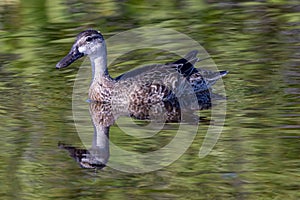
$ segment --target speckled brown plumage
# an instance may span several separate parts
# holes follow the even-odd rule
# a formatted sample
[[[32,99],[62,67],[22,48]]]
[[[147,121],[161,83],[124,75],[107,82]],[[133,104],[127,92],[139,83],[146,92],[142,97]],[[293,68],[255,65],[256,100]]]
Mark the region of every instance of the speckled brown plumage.
[[[149,115],[145,109],[138,109],[142,106],[153,106],[165,104],[172,105],[176,110],[181,109],[207,109],[211,107],[211,87],[218,79],[227,74],[227,71],[214,72],[194,68],[195,63],[199,61],[197,57],[197,51],[191,51],[185,57],[173,62],[166,64],[160,64],[152,65],[128,72],[116,78],[111,78],[107,71],[106,56],[106,45],[103,37],[100,32],[93,30],[88,30],[79,34],[76,41],[72,47],[68,55],[59,62],[56,67],[61,68],[68,66],[77,59],[87,54],[90,58],[93,70],[93,81],[90,87],[89,94],[90,100],[94,102],[110,104],[113,110],[125,110],[129,111],[131,115],[140,118],[145,118]]]

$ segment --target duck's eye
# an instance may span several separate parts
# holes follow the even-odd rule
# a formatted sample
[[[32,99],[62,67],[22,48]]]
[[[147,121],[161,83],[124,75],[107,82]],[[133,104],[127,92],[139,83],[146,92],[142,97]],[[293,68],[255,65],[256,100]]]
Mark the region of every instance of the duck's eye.
[[[88,42],[92,41],[92,37],[87,37],[86,40]]]

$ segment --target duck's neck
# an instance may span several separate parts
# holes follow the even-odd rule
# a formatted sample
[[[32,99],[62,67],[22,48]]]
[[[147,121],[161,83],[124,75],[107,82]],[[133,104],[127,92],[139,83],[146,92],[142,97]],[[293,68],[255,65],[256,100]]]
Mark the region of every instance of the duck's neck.
[[[90,55],[90,59],[92,67],[92,82],[96,81],[100,82],[105,78],[109,77],[109,75],[107,67],[107,54],[105,42],[101,48],[95,55],[91,56]]]

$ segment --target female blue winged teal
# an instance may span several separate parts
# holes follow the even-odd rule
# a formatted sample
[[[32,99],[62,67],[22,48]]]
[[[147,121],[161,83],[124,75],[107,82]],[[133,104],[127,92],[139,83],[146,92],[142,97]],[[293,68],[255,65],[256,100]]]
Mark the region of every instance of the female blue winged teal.
[[[211,94],[209,90],[216,81],[227,74],[227,71],[212,72],[201,69],[195,69],[194,64],[200,60],[196,56],[198,52],[194,51],[189,52],[185,57],[174,62],[166,64],[160,64],[143,67],[143,68],[131,71],[114,78],[109,75],[107,67],[107,55],[106,44],[102,34],[95,30],[87,30],[78,34],[77,38],[70,51],[61,61],[57,63],[56,68],[59,69],[66,67],[78,59],[86,55],[90,58],[92,69],[92,82],[89,91],[89,97],[92,101],[104,103],[111,103],[115,105],[128,105],[125,107],[134,107],[139,105],[163,103],[167,102],[174,105],[180,97],[185,96],[190,92],[197,98],[200,109],[208,108],[211,106],[210,97]]]

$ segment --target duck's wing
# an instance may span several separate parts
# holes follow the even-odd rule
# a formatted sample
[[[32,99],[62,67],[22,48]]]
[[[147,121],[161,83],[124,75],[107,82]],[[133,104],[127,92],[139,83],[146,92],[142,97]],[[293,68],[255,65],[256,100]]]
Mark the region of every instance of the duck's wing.
[[[174,62],[163,64],[155,64],[142,67],[125,73],[115,78],[116,82],[117,81],[124,79],[128,77],[132,77],[141,74],[146,71],[149,72],[162,69],[160,68],[162,67],[167,68],[174,69],[185,77],[187,77],[194,73],[197,73],[198,71],[194,66],[196,62],[200,60],[197,56],[198,52],[197,50],[193,50],[188,53],[182,58]]]
[[[119,81],[123,82],[134,83],[143,82],[148,84],[153,82],[155,80],[154,82],[166,83],[171,81],[170,79],[175,79],[178,75],[178,73],[184,77],[187,81],[191,83],[191,85],[194,89],[195,92],[199,92],[204,91],[208,89],[219,79],[227,74],[229,72],[225,71],[213,72],[214,71],[205,70],[200,68],[198,69],[194,67],[195,63],[203,60],[208,58],[201,59],[197,58],[198,50],[193,50],[188,53],[182,58],[176,61],[171,63],[161,64],[155,64],[142,67],[128,72],[120,76],[115,79],[118,83]],[[176,81],[174,80],[174,84]]]
[[[145,66],[135,69],[134,69],[123,74],[122,74],[114,79],[117,81],[125,81],[127,79],[132,78],[146,74],[150,74],[156,71],[157,71],[158,68],[162,66],[162,64],[154,64]]]
[[[178,60],[172,63],[174,66],[172,67],[176,68],[177,72],[178,72],[184,76],[184,77],[188,77],[193,74],[198,72],[198,70],[194,67],[195,63],[199,61],[199,58],[197,58],[198,51],[196,50],[192,50],[194,51],[190,51],[185,57]]]
[[[224,76],[229,72],[227,71],[211,71],[200,68],[195,68],[195,63],[209,58],[200,59],[197,57],[198,51],[194,50],[190,52],[184,57],[172,63],[177,65],[178,66],[174,66],[179,73],[186,77],[193,87],[196,93],[197,92],[201,92],[207,90],[213,85],[215,84],[217,80]]]

